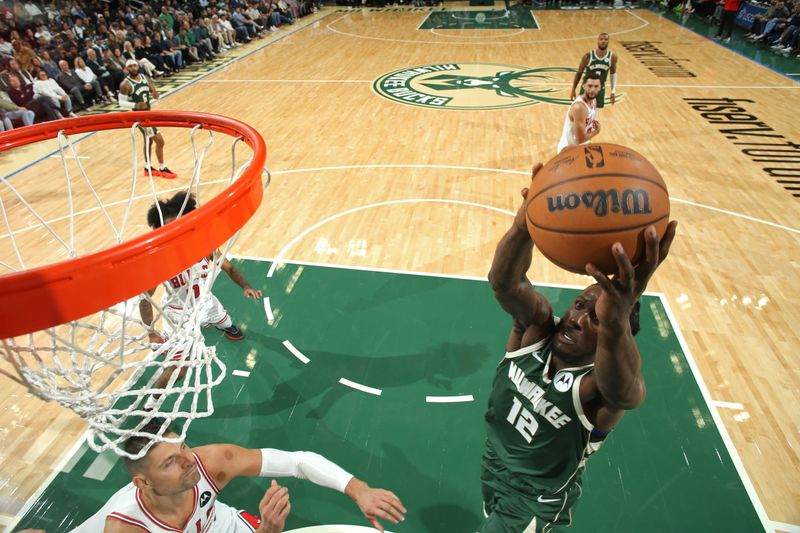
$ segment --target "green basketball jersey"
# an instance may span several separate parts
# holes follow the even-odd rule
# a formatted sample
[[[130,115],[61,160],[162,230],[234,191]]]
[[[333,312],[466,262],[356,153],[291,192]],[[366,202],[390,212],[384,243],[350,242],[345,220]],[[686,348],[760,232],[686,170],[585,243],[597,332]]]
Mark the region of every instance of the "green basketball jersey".
[[[584,75],[592,71],[596,71],[600,74],[602,87],[604,88],[610,71],[611,65],[612,52],[607,49],[605,56],[599,58],[596,54],[596,50],[592,49],[589,54],[589,60]]]
[[[567,490],[580,480],[586,458],[601,446],[590,437],[593,426],[584,415],[579,396],[579,386],[582,379],[595,365],[563,369],[556,373],[551,381],[547,374],[552,360],[551,350],[552,338],[547,338],[535,344],[507,354],[498,365],[491,392],[486,419],[488,444],[514,479],[514,485],[518,486],[521,481],[534,494],[558,494]]]
[[[147,80],[143,74],[139,74],[139,81],[136,81],[129,76],[126,77],[126,81],[130,83],[133,89],[132,93],[129,96],[130,100],[136,103],[143,102],[147,104],[146,110],[150,110],[150,104],[151,96],[149,84]]]

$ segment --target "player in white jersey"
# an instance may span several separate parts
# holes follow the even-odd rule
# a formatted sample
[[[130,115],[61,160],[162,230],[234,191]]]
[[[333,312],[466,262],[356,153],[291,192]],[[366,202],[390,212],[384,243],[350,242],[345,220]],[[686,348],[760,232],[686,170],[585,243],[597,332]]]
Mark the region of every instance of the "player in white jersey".
[[[288,491],[273,480],[259,506],[260,518],[237,510],[217,500],[218,493],[231,481],[239,476],[292,477],[309,480],[318,485],[343,492],[355,502],[372,526],[383,532],[379,518],[395,524],[404,519],[405,509],[398,497],[389,491],[373,488],[320,455],[309,452],[289,452],[273,449],[247,449],[229,444],[212,444],[191,449],[184,444],[161,442],[152,446],[143,458],[137,460],[123,459],[133,481],[113,495],[101,509],[71,533],[242,533],[246,532],[281,533],[290,509]],[[124,446],[127,453],[136,454],[149,442],[149,437],[131,437]],[[156,419],[143,428],[142,432],[154,434],[160,428],[162,421]]]
[[[590,72],[584,79],[583,87],[584,91],[570,106],[565,119],[561,137],[557,149],[557,154],[568,147],[583,144],[596,136],[600,130],[600,125],[596,117],[596,97],[601,88],[600,75],[595,72]]]
[[[171,329],[187,307],[193,305],[200,293],[199,282],[206,277],[205,271],[209,270],[211,257],[203,258],[188,269],[177,274],[163,283],[166,293],[163,302],[166,334],[169,335]],[[166,201],[159,200],[157,206],[153,205],[148,212],[147,218],[149,227],[156,229],[182,215],[189,213],[197,207],[193,196],[184,192],[179,192]],[[201,324],[205,327],[213,326],[224,333],[230,340],[240,340],[245,336],[233,323],[226,310],[212,293],[202,304]],[[245,298],[260,299],[262,291],[253,289],[242,272],[226,259],[220,267],[242,290]],[[153,321],[152,305],[145,299],[141,299],[139,308],[142,319],[149,326]],[[151,334],[151,342],[163,342],[164,339],[156,334]],[[149,290],[150,295],[155,294],[156,288]]]
[[[162,318],[164,333],[168,338],[187,315],[186,308],[190,309],[196,304],[200,291],[200,286],[207,274],[212,256],[201,260],[163,283],[165,290],[165,295],[162,301]],[[195,199],[191,194],[180,192],[165,201],[160,200],[149,209],[147,217],[149,227],[156,229],[180,216],[193,211],[196,207]],[[244,338],[243,332],[235,325],[224,307],[213,294],[206,294],[201,302],[200,319],[203,327],[214,327],[223,332],[228,339],[239,340]],[[223,260],[221,268],[242,290],[245,298],[259,299],[262,295],[262,291],[253,289],[242,272],[227,260]],[[148,325],[152,325],[154,320],[152,305],[145,297],[139,301],[139,310],[142,321]],[[155,388],[166,388],[176,367],[172,366],[164,370],[155,384]],[[155,331],[151,331],[149,340],[153,343],[163,343],[166,339]],[[159,396],[154,394],[146,400],[145,408],[150,408]],[[182,378],[187,368],[182,366],[178,380]],[[155,287],[147,292],[152,296],[158,287]],[[179,351],[174,358],[179,359],[183,355]]]

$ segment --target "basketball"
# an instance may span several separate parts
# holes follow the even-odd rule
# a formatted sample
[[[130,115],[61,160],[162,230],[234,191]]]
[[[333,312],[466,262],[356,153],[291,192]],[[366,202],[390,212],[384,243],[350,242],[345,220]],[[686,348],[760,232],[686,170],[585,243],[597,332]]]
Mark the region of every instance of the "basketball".
[[[654,224],[660,239],[668,225],[670,208],[668,192],[664,181],[654,166],[641,155],[629,148],[607,142],[570,147],[546,163],[532,181],[527,198],[526,217],[528,230],[537,248],[553,263],[569,271],[585,274],[585,264],[592,263],[607,275],[617,273],[618,267],[611,251],[612,244],[619,241],[635,266],[645,253],[643,229]]]

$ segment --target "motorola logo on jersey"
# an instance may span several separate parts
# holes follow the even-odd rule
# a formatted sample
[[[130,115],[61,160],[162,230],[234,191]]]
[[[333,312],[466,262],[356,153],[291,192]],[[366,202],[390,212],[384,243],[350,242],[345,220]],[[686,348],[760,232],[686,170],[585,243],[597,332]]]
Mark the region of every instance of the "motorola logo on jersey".
[[[439,109],[458,110],[489,110],[511,108],[546,103],[568,106],[573,102],[569,98],[569,87],[577,69],[570,67],[554,67],[532,68],[514,65],[487,63],[462,63],[458,62],[423,65],[408,67],[385,74],[373,82],[373,89],[381,96],[403,104]]]
[[[210,491],[204,491],[201,495],[199,499],[201,508],[205,506],[209,501],[211,499],[211,495]]]
[[[598,145],[589,145],[584,147],[585,158],[586,166],[589,168],[601,168],[605,166],[604,157],[603,153],[602,146]]]
[[[573,375],[567,372],[559,372],[555,377],[553,382],[556,389],[560,392],[566,392],[570,390],[572,386],[574,379]]]

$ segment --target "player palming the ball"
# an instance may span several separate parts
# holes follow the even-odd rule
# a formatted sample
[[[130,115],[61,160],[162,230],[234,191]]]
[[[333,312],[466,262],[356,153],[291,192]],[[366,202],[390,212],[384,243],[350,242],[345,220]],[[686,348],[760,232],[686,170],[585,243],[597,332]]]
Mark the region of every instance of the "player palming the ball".
[[[667,256],[678,223],[670,222],[661,241],[652,225],[644,230],[646,254],[638,264],[634,266],[618,242],[611,247],[619,272],[608,278],[593,265],[586,265],[586,272],[597,281],[582,291],[562,317],[554,317],[551,305],[531,284],[525,275],[531,264],[534,243],[526,226],[526,200],[522,204],[512,225],[498,244],[488,278],[499,303],[513,318],[505,353],[494,376],[486,417],[487,440],[482,462],[481,482],[486,518],[479,533],[516,533],[549,531],[553,526],[570,524],[572,510],[580,495],[585,459],[600,448],[601,443],[620,421],[625,411],[638,407],[645,399],[645,386],[641,371],[642,359],[633,336],[638,330],[638,301],[652,275]],[[536,165],[533,171],[534,180],[542,165]]]

